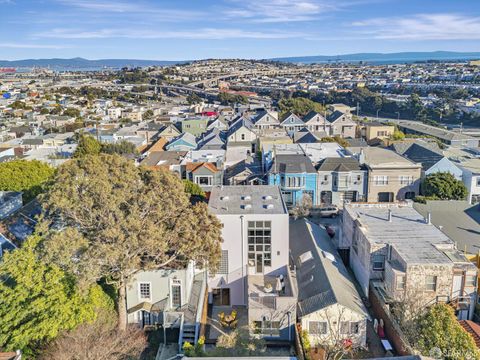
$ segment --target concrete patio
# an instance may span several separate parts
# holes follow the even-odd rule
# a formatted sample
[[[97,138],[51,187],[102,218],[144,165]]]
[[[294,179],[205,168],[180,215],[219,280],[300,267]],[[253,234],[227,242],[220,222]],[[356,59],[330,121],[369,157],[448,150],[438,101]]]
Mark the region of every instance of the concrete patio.
[[[211,342],[215,342],[220,335],[229,333],[233,331],[233,329],[224,327],[220,324],[219,318],[219,314],[223,312],[227,315],[231,313],[233,310],[237,311],[237,317],[238,321],[237,328],[248,326],[248,309],[244,306],[215,306],[209,305],[209,309],[207,318],[206,341]]]

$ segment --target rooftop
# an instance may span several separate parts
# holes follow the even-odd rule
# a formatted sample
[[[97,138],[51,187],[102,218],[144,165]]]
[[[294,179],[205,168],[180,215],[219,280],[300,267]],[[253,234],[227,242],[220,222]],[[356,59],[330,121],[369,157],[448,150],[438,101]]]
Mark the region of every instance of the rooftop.
[[[238,186],[214,186],[210,195],[209,208],[214,214],[221,215],[264,214],[288,214],[279,189],[277,186],[257,185],[248,186],[244,185]]]
[[[287,155],[281,154],[283,155],[277,155],[275,158],[271,169],[273,173],[317,173],[309,157],[299,154]]]
[[[430,211],[431,215],[431,220],[434,225],[438,227],[457,244],[458,249],[465,250],[471,254],[477,254],[480,250],[480,213],[478,205],[472,205],[465,201],[429,201],[425,204],[418,203],[414,203],[414,208],[425,217]]]
[[[395,249],[406,262],[410,264],[425,264],[423,263],[447,264],[452,262],[450,251],[454,249],[454,242],[445,234],[432,224],[428,224],[424,217],[412,207],[407,204],[348,204],[344,209],[355,221],[370,243],[379,245],[386,244],[392,245]],[[391,211],[391,221],[389,221],[389,211]],[[449,252],[448,256],[445,252]]]
[[[420,167],[421,165],[413,162],[391,150],[375,147],[366,147],[361,150],[359,157],[361,163],[365,163],[371,167],[401,167],[399,168],[408,167]],[[363,154],[363,161],[362,158],[362,152]]]
[[[298,301],[299,315],[304,316],[334,304],[339,303],[352,310],[367,317],[368,313],[363,304],[361,297],[354,284],[352,277],[346,268],[337,252],[333,247],[325,229],[305,219],[290,221],[290,247],[291,255],[296,266],[298,287]]]
[[[404,128],[418,132],[419,132],[433,136],[446,141],[450,141],[455,140],[453,141],[466,140],[475,140],[475,138],[471,136],[466,135],[448,130],[425,124],[420,122],[414,121],[410,121],[402,120],[398,122],[398,125]]]
[[[318,171],[331,171],[342,172],[342,171],[346,172],[351,171],[360,171],[361,167],[357,159],[351,157],[349,158],[336,158],[338,157],[331,158],[329,157],[320,162],[318,167]]]

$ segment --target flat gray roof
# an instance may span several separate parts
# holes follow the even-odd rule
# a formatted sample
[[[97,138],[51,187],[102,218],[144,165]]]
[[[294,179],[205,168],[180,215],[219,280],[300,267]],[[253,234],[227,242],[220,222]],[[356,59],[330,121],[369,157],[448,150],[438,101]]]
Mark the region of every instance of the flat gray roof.
[[[236,186],[216,186],[212,189],[209,200],[209,208],[211,212],[218,215],[223,214],[288,214],[287,210],[282,198],[280,190],[278,186],[260,185],[240,185]]]
[[[376,244],[391,244],[405,261],[410,264],[440,264],[452,262],[442,250],[452,250],[454,247],[454,242],[445,234],[433,225],[427,224],[423,216],[413,208],[407,205],[381,206],[377,204],[351,204],[345,206],[345,210],[358,222],[361,229],[371,243]],[[388,212],[390,208],[392,215],[392,221],[388,221]]]
[[[477,254],[480,250],[480,209],[478,204],[472,205],[465,201],[429,201],[425,204],[415,203],[414,208],[424,216],[431,212],[431,220],[434,225],[438,227],[457,244],[457,248],[462,251],[466,250],[469,254]]]
[[[399,126],[407,129],[419,132],[425,134],[437,137],[437,138],[448,141],[471,140],[478,140],[474,138],[474,137],[459,133],[454,132],[446,129],[440,128],[415,121],[401,120],[397,122]]]

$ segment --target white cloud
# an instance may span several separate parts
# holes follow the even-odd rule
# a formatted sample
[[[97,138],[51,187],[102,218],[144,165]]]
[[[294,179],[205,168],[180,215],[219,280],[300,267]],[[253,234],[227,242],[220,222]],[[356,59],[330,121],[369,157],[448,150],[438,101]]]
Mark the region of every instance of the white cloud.
[[[355,27],[359,28],[360,33],[366,37],[378,39],[407,40],[480,40],[480,17],[467,16],[456,14],[417,14],[412,16],[377,18],[358,21],[351,24]]]
[[[172,31],[150,30],[128,29],[102,29],[90,31],[86,31],[73,29],[55,29],[45,32],[36,34],[37,37],[46,38],[81,39],[110,38],[152,39],[208,39],[212,40],[233,39],[247,38],[248,39],[277,39],[301,37],[305,34],[291,32],[271,31],[267,32],[257,31],[250,31],[238,29],[204,28],[185,31]]]
[[[308,21],[313,20],[321,14],[338,8],[334,1],[304,0],[297,1],[285,0],[232,0],[235,7],[225,10],[224,14],[230,18],[235,19],[241,18],[251,20],[255,22],[271,23],[282,22],[289,22]]]
[[[10,43],[0,43],[0,48],[8,48],[29,49],[63,49],[68,48],[71,46],[55,45],[34,44]]]
[[[186,10],[178,8],[164,8],[155,3],[147,3],[139,1],[133,2],[103,0],[56,0],[65,6],[73,7],[88,13],[99,13],[103,17],[107,17],[112,16],[116,17],[127,16],[141,16],[145,20],[183,21],[189,19],[198,18],[205,15],[205,13],[201,11]]]

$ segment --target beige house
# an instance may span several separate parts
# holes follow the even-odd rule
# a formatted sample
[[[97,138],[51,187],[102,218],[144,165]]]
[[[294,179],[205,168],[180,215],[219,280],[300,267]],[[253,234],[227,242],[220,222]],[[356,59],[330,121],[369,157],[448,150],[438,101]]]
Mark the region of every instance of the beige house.
[[[362,132],[362,136],[368,141],[375,139],[386,139],[393,135],[395,129],[393,125],[388,125],[376,122],[365,123],[361,130]]]
[[[398,303],[410,310],[439,302],[450,303],[455,309],[459,319],[468,319],[472,318],[476,297],[477,269],[456,246],[453,240],[432,224],[430,214],[425,218],[413,208],[410,202],[390,204],[368,204],[352,203],[345,206],[342,223],[342,235],[338,247],[349,252],[349,263],[366,297],[369,293],[369,287],[380,289],[379,293],[384,294],[384,302],[393,304]]]
[[[419,189],[421,178],[421,164],[415,163],[390,150],[374,147],[367,147],[361,149],[358,155],[359,162],[366,165],[368,171],[367,202],[394,202],[408,199],[412,199],[419,194]]]

